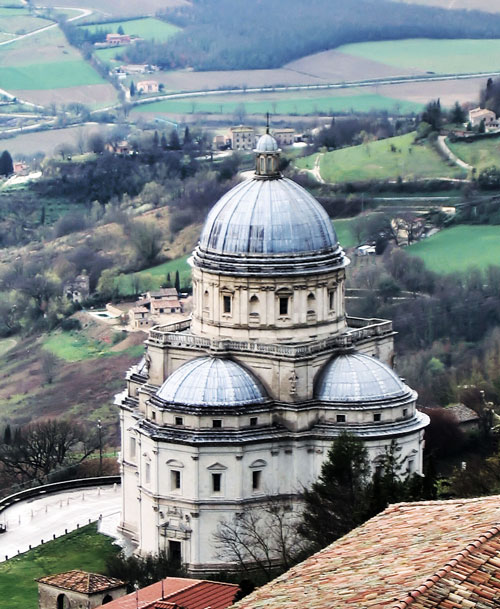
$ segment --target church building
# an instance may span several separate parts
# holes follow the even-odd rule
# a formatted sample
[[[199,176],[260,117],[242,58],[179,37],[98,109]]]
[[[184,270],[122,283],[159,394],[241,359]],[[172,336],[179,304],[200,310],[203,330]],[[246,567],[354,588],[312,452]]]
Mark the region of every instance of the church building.
[[[393,439],[397,444],[400,458],[407,472],[422,472],[423,433],[429,417],[415,409],[417,396],[392,370],[394,332],[390,320],[351,318],[345,312],[345,271],[349,262],[338,242],[332,223],[324,209],[306,190],[279,173],[279,147],[273,137],[266,133],[257,143],[255,175],[227,192],[210,211],[191,260],[193,288],[193,317],[187,321],[151,328],[143,360],[127,372],[127,388],[116,397],[121,413],[122,450],[121,455],[123,504],[121,528],[142,554],[164,551],[196,575],[230,567],[216,551],[214,535],[220,522],[231,520],[245,508],[260,506],[269,498],[300,508],[300,491],[316,480],[333,441],[344,429],[363,439],[374,470],[380,462]]]

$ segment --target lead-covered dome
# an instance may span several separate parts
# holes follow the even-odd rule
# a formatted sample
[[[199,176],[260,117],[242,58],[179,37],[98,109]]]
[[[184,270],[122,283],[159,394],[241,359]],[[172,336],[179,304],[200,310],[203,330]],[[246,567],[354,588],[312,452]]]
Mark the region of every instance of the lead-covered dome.
[[[397,375],[393,370],[379,360],[363,354],[353,353],[336,356],[326,364],[315,387],[315,397],[322,401],[340,403],[363,403],[389,401],[411,397],[416,395]]]
[[[255,377],[240,365],[231,360],[211,357],[202,357],[190,361],[183,365],[170,375],[156,393],[156,397],[165,402],[172,404],[221,407],[263,403],[268,400],[262,387]]]
[[[272,152],[277,152],[279,149],[278,144],[275,138],[268,133],[266,133],[260,137],[255,148],[255,152],[259,153]]]

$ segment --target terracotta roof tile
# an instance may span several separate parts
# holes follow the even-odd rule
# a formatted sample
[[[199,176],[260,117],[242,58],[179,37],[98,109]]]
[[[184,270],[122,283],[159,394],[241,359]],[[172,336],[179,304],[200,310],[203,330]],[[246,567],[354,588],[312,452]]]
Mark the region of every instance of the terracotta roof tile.
[[[237,585],[193,579],[168,577],[161,581],[144,588],[135,593],[124,596],[105,605],[105,609],[171,609],[176,606],[185,609],[225,609],[231,605],[238,589]]]
[[[239,609],[336,609],[471,609],[491,609],[500,607],[500,496],[471,499],[397,504],[388,507],[385,511],[236,604]]]
[[[40,583],[59,587],[65,589],[87,594],[92,594],[109,590],[127,585],[123,581],[101,575],[78,570],[71,571],[43,577],[36,580]]]

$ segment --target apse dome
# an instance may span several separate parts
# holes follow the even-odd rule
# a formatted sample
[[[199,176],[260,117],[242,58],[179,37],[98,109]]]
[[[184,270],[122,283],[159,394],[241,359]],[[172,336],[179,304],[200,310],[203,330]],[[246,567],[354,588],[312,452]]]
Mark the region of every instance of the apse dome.
[[[327,402],[344,403],[363,403],[389,401],[396,399],[407,399],[411,397],[416,398],[416,394],[401,380],[393,370],[379,360],[361,353],[353,353],[336,356],[326,364],[315,387],[315,397],[319,400]]]
[[[183,365],[170,375],[156,393],[157,398],[170,404],[222,407],[262,403],[268,400],[262,387],[255,377],[240,365],[231,360],[211,357],[206,356],[192,360]]]

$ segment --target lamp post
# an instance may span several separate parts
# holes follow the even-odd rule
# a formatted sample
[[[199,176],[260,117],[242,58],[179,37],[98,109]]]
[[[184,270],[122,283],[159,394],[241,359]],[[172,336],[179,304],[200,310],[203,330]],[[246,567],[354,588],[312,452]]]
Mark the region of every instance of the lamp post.
[[[99,476],[103,475],[102,474],[102,426],[101,421],[99,418],[97,421],[98,436],[99,446]]]

